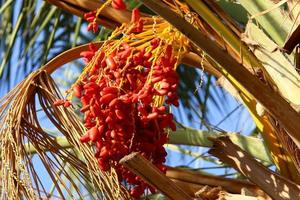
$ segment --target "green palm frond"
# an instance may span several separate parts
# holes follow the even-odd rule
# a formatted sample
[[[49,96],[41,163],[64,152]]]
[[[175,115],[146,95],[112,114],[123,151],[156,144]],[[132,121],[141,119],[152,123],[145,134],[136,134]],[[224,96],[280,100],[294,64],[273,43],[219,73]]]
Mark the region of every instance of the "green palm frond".
[[[91,40],[91,35],[87,35],[82,27],[83,25],[78,17],[62,11],[56,7],[44,1],[38,0],[25,0],[21,2],[17,1],[9,1],[1,0],[0,17],[1,21],[0,24],[1,28],[0,35],[1,39],[0,44],[0,50],[3,52],[0,56],[0,91],[4,92],[21,80],[32,71],[40,67],[44,63],[55,55],[77,44],[84,43]],[[8,88],[4,86],[9,86]]]

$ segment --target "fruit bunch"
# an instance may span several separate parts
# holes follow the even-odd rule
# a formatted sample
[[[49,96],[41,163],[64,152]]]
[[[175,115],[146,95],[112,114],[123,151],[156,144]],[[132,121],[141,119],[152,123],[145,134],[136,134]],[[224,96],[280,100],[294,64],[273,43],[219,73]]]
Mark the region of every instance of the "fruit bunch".
[[[107,171],[112,167],[116,170],[120,182],[123,180],[130,184],[130,194],[138,199],[148,188],[153,194],[156,190],[118,163],[120,159],[132,152],[139,152],[164,173],[166,169],[164,165],[167,154],[163,146],[168,141],[168,127],[175,132],[176,128],[172,114],[168,112],[170,105],[179,106],[176,90],[179,80],[175,70],[178,62],[183,54],[187,51],[188,42],[180,33],[159,17],[142,17],[137,9],[133,9],[131,23],[123,25],[115,30],[101,48],[93,44],[89,44],[89,50],[81,53],[87,64],[80,77],[72,87],[70,99],[66,101],[58,100],[57,105],[69,106],[72,95],[81,100],[81,111],[84,116],[84,124],[88,131],[79,139],[83,143],[89,142],[95,146],[95,155],[102,171]],[[90,30],[96,31],[95,18],[99,11],[86,14],[86,18],[90,23]]]
[[[167,108],[170,104],[178,106],[178,98],[176,92],[178,81],[178,77],[174,69],[177,60],[173,55],[172,50],[172,46],[167,45],[162,54],[153,62],[149,61],[153,51],[159,46],[157,45],[158,39],[152,41],[151,51],[146,53],[144,49],[138,50],[131,47],[126,43],[123,43],[112,52],[106,55],[104,51],[99,50],[95,53],[95,48],[92,44],[89,52],[83,52],[86,60],[94,63],[93,66],[85,76],[73,87],[74,95],[80,99],[82,106],[81,110],[84,114],[85,127],[89,130],[80,138],[81,142],[91,142],[95,143],[96,151],[95,155],[98,160],[100,168],[105,171],[111,167],[115,168],[120,180],[124,179],[129,183],[137,186],[131,190],[131,194],[136,197],[140,196],[149,185],[145,183],[118,163],[120,159],[131,152],[139,152],[162,171],[165,171],[164,162],[165,162],[166,152],[163,146],[167,141],[166,127],[170,127],[175,132],[176,126],[173,121],[173,115],[169,113]],[[155,104],[154,99],[167,98],[164,105]],[[95,56],[90,60],[93,53]]]

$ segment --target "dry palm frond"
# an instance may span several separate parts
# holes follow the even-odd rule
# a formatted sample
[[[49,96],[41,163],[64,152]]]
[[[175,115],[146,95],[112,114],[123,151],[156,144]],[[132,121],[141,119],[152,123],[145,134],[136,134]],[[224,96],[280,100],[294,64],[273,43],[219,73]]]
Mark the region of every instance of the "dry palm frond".
[[[226,76],[225,80],[225,76],[221,76],[218,81],[223,88],[233,96],[245,104],[252,116],[257,126],[262,133],[264,139],[268,147],[272,153],[273,160],[282,175],[293,180],[297,179],[298,175],[293,164],[282,148],[282,146],[274,132],[272,126],[264,120],[257,114],[256,109],[257,102],[254,98],[246,94],[244,89],[238,85],[234,84],[234,82],[230,76]],[[225,31],[228,26],[232,32],[226,36],[238,37],[238,41],[242,39],[241,29],[236,28],[233,20],[220,8],[216,2],[210,1],[204,1],[210,8],[214,13],[208,9],[204,9],[207,7],[202,3],[192,3],[198,7],[194,9],[196,9],[200,15],[205,12],[200,12],[204,10],[211,13],[211,17],[208,17],[208,15],[203,14],[206,18],[207,22],[209,22],[219,32]],[[252,57],[254,57],[257,62],[252,63],[256,68],[257,66],[260,70],[259,72],[257,69],[256,76],[265,83],[267,83],[275,87],[272,81],[268,80],[272,80],[268,73],[265,69],[263,63],[269,63],[267,62],[259,62],[262,61],[259,56],[257,58],[255,52],[247,53]],[[223,20],[227,26],[222,29]],[[249,72],[253,73],[253,69],[246,68],[250,71]],[[219,25],[214,22],[220,20]],[[253,44],[258,44],[252,39]],[[233,42],[230,42],[229,45],[233,45]],[[248,44],[247,49],[252,45]],[[219,19],[215,16],[215,15],[219,16]],[[260,59],[259,61],[256,59]],[[214,65],[212,61],[212,65]]]
[[[156,169],[154,165],[144,158],[139,154],[139,153],[135,152],[124,157],[120,162],[121,163],[128,168],[133,172],[138,175],[145,181],[153,185],[166,196],[171,199],[183,199],[181,200],[190,199],[193,197],[198,200],[235,199],[254,199],[252,200],[262,199],[269,200],[270,198],[256,186],[251,184],[244,181],[240,181],[227,179],[222,179],[217,177],[200,175],[199,173],[187,172],[183,170],[173,168],[169,168],[166,176],[162,173]],[[214,182],[213,184],[218,184],[217,187],[212,188],[205,184],[212,184]],[[234,191],[235,194],[231,194],[227,192],[228,190]],[[222,189],[222,188],[219,184],[226,187],[226,191]],[[200,180],[200,183],[205,183],[200,185],[197,179],[203,179],[205,180]],[[234,187],[236,189],[231,190],[230,186]]]
[[[282,53],[278,51],[273,52],[271,51],[277,47],[265,34],[252,34],[253,37],[246,38],[246,36],[249,32],[250,23],[248,24],[246,34],[241,35],[234,25],[234,22],[219,8],[217,4],[210,1],[205,1],[216,13],[226,24],[240,39],[248,39],[244,41],[252,50],[252,54],[258,62],[260,71],[256,71],[256,76],[265,83],[272,87],[277,89],[285,99],[295,104],[298,104],[299,98],[297,98],[297,92],[299,89],[299,78],[297,73],[291,64],[288,59],[286,59]],[[246,105],[254,120],[257,126],[262,133],[263,137],[272,153],[273,159],[281,174],[290,179],[295,181],[299,181],[299,174],[296,170],[294,165],[291,160],[289,155],[293,155],[297,148],[291,148],[285,147],[286,151],[283,148],[287,143],[279,139],[283,138],[293,143],[288,136],[278,136],[275,134],[275,130],[279,130],[278,127],[272,125],[269,121],[269,119],[265,119],[260,116],[259,115],[256,108],[257,102],[251,95],[247,95],[239,85],[234,84],[230,76],[225,76],[229,81],[221,83],[223,88],[242,101]],[[197,11],[201,16],[201,10],[204,10],[205,6],[200,3],[191,1]],[[206,20],[212,22],[209,24],[214,24],[213,17],[209,18]],[[282,2],[271,9],[275,9],[283,3],[283,1]],[[294,162],[296,166],[300,165],[298,163]],[[215,25],[216,29],[221,27]],[[268,41],[268,45],[264,44]],[[288,151],[292,149],[295,151]],[[266,10],[268,13],[270,10]],[[290,152],[290,154],[286,153],[286,152]],[[267,47],[271,49],[266,49]]]
[[[300,186],[285,178],[273,172],[267,168],[257,161],[246,152],[241,149],[237,146],[233,144],[229,138],[225,136],[226,137],[212,138],[213,144],[213,148],[209,150],[209,153],[219,158],[223,162],[232,166],[250,180],[267,193],[272,199],[279,200],[298,199],[300,194]]]
[[[288,53],[291,54],[296,46],[299,44],[300,30],[300,25],[299,27],[300,19],[300,1],[298,0],[289,0],[291,1],[287,1],[287,3],[288,13],[290,18],[293,23],[291,30],[283,46],[283,50]]]
[[[291,19],[292,20],[296,22],[298,24],[300,19],[299,16],[300,12],[299,14],[300,10],[300,4],[299,0],[290,0],[288,1],[287,2],[287,6],[289,15]]]
[[[275,132],[277,136],[281,142],[286,152],[288,152],[290,158],[293,162],[298,172],[299,175],[300,173],[300,150],[287,134],[285,130],[280,126],[277,121],[270,116],[269,117],[269,121],[272,123],[273,127],[276,127],[276,131]]]
[[[114,171],[104,173],[99,170],[97,162],[90,147],[79,142],[79,137],[85,132],[84,127],[74,112],[70,109],[53,106],[53,102],[61,97],[55,83],[46,71],[52,71],[50,64],[49,69],[44,68],[31,74],[2,99],[0,101],[0,116],[1,166],[0,171],[1,175],[1,199],[40,199],[44,197],[50,198],[52,192],[49,194],[38,172],[42,167],[46,172],[41,176],[49,178],[53,182],[56,194],[63,199],[69,197],[83,199],[82,188],[80,188],[76,181],[82,180],[92,186],[92,195],[95,196],[100,193],[103,199],[129,199],[127,192],[120,186]],[[51,122],[68,140],[73,147],[73,152],[62,148],[51,135],[46,133],[42,127],[40,120],[37,113],[37,105],[40,105],[43,111]],[[27,153],[24,144],[29,142],[38,154],[34,157]],[[70,174],[64,167],[66,164],[73,168],[74,174]],[[59,63],[59,61],[53,61],[53,63]]]
[[[170,199],[186,200],[191,199],[193,198],[183,190],[172,181],[154,165],[152,163],[137,152],[134,152],[124,157],[120,160],[120,163],[130,170],[130,171],[134,173],[143,179],[143,180],[152,185],[160,191],[167,197]],[[198,200],[203,200],[202,198],[198,198]]]
[[[252,49],[254,53],[264,64],[266,70],[269,74],[271,79],[268,80],[270,85],[276,85],[276,86],[283,97],[285,97],[297,110],[297,105],[299,105],[300,90],[299,89],[299,82],[300,78],[293,66],[284,56],[281,52],[277,51],[272,52],[270,49],[276,45],[253,24],[249,23],[247,27],[247,36],[251,40],[255,40],[260,45]],[[290,169],[287,171],[293,172],[293,166],[289,164],[289,159],[293,161],[294,165],[298,172],[297,174],[291,172],[292,180],[299,182],[300,163],[299,160],[299,149],[293,141],[276,121],[277,120],[266,114],[265,115],[269,117],[266,117],[265,127],[270,127],[274,130],[269,132],[274,134],[269,134],[270,142],[272,142],[272,138],[279,140],[280,144],[283,148],[286,153],[282,152],[282,155],[286,154],[287,156],[286,162]],[[280,157],[279,162],[283,157]]]
[[[266,198],[267,195],[258,187],[255,185],[247,181],[243,180],[234,179],[215,176],[206,174],[202,174],[202,173],[184,169],[168,167],[166,174],[167,177],[173,180],[175,180],[179,182],[182,182],[182,185],[187,184],[195,184],[199,186],[203,185],[201,186],[205,185],[213,187],[221,187],[228,192],[232,193],[239,194],[242,192],[243,188],[245,188],[250,191],[257,196],[260,196]]]

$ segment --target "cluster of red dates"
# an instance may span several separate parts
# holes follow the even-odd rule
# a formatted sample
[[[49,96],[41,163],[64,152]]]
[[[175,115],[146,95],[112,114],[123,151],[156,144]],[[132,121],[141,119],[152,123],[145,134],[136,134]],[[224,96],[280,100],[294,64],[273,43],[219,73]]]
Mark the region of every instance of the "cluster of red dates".
[[[100,168],[105,171],[111,167],[115,168],[119,176],[120,180],[124,179],[129,183],[136,186],[131,191],[131,195],[137,197],[141,195],[146,188],[152,188],[139,178],[130,172],[118,163],[120,159],[131,152],[139,152],[146,158],[164,172],[165,168],[163,164],[165,162],[166,152],[163,146],[167,141],[167,134],[165,129],[169,126],[172,130],[176,130],[176,126],[173,121],[173,115],[168,112],[167,106],[171,104],[178,106],[178,98],[176,92],[178,81],[178,77],[174,69],[176,60],[172,55],[172,46],[168,45],[163,53],[154,63],[148,60],[151,56],[151,51],[146,54],[144,50],[134,51],[128,44],[124,43],[109,55],[106,55],[103,51],[95,52],[95,47],[91,47],[91,51],[82,53],[87,61],[94,57],[94,65],[88,73],[77,85],[73,87],[74,95],[80,99],[82,104],[81,112],[83,112],[85,125],[89,131],[79,139],[83,142],[94,142],[96,147],[96,156],[98,160]],[[153,100],[156,98],[166,98],[165,105],[155,106]],[[153,40],[152,45],[153,50],[157,48],[159,40]],[[93,53],[98,55],[90,57]]]
[[[103,47],[99,49],[94,45],[90,44],[90,50],[81,53],[87,63],[86,71],[71,89],[74,96],[80,99],[82,107],[80,111],[84,114],[84,124],[87,129],[85,135],[81,136],[80,141],[84,143],[91,142],[95,147],[95,156],[98,160],[99,166],[103,171],[107,171],[112,167],[116,170],[120,181],[124,180],[131,185],[130,194],[134,197],[139,198],[148,188],[153,194],[156,190],[118,163],[120,159],[132,152],[139,152],[163,172],[166,170],[164,164],[167,154],[163,146],[168,141],[167,128],[176,131],[176,126],[173,120],[173,115],[167,111],[170,105],[179,106],[178,98],[176,91],[179,79],[174,69],[177,62],[173,47],[162,40],[158,38],[153,38],[147,48],[136,48],[125,42],[123,42],[116,46],[114,42],[106,44],[105,51]],[[135,8],[132,13],[132,26],[128,33],[139,33],[143,31],[143,20],[141,20],[139,11]],[[96,12],[86,13],[85,17],[89,23],[88,30],[97,31],[98,26],[95,22]],[[112,0],[112,7],[119,9],[125,9],[123,0]],[[70,106],[70,102],[59,100],[56,105]]]

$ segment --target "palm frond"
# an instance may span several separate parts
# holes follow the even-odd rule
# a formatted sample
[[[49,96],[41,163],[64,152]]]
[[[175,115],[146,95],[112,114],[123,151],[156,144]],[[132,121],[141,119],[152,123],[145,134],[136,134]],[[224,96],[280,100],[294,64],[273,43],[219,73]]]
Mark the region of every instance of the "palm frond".
[[[53,102],[61,97],[54,82],[45,70],[53,71],[50,65],[31,74],[28,78],[23,81],[2,99],[0,103],[1,141],[1,177],[8,177],[2,180],[2,187],[1,198],[7,198],[22,199],[22,196],[31,199],[47,197],[48,193],[44,182],[40,179],[41,174],[38,174],[40,167],[35,164],[35,159],[40,160],[41,164],[45,171],[43,175],[48,177],[54,185],[57,194],[63,198],[68,197],[83,199],[82,191],[76,183],[77,179],[82,179],[91,184],[95,196],[101,195],[105,199],[116,199],[120,195],[125,199],[129,198],[126,192],[120,185],[113,169],[109,172],[105,173],[101,172],[90,147],[79,142],[79,138],[85,131],[84,126],[72,110],[53,106]],[[36,113],[39,105],[50,121],[68,140],[72,146],[73,152],[63,148],[58,144],[53,137],[45,132]],[[32,154],[28,154],[24,145],[28,141],[38,157],[33,160]],[[68,173],[64,167],[65,163],[71,166],[74,171],[74,176]],[[80,153],[74,155],[74,151]],[[70,190],[70,184],[73,191]]]

